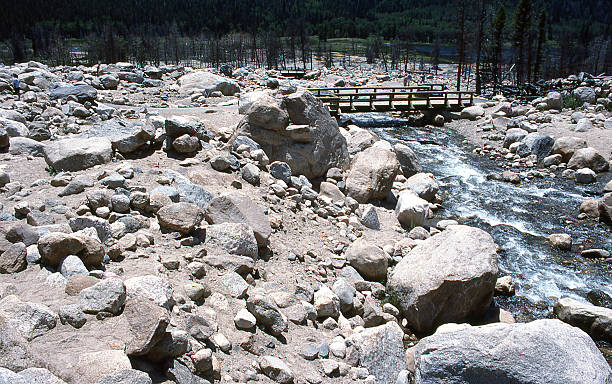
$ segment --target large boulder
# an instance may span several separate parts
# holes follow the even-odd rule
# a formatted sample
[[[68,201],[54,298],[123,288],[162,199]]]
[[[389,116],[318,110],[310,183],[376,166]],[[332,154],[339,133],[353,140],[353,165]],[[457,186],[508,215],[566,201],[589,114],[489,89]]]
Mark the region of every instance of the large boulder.
[[[375,377],[377,383],[384,384],[393,384],[400,383],[400,381],[396,381],[401,371],[406,369],[405,354],[403,339],[404,332],[396,322],[389,322],[384,325],[370,328],[364,330],[353,334],[346,340],[346,344],[350,347],[354,348],[359,359],[360,366],[368,369],[369,373]]]
[[[232,223],[247,223],[252,229],[259,246],[266,246],[272,231],[268,218],[260,207],[247,196],[239,193],[229,193],[212,199],[205,212],[205,216],[207,221],[212,224],[218,224],[227,222]]]
[[[61,99],[65,99],[71,96],[76,97],[79,102],[83,103],[87,101],[91,102],[95,102],[97,95],[96,89],[89,85],[82,84],[84,85],[58,85],[51,89],[50,94],[51,100]]]
[[[203,122],[192,116],[184,116],[181,115],[177,116],[172,116],[166,119],[164,125],[165,132],[168,137],[175,138],[185,135],[195,136],[200,140],[209,141],[214,135],[208,130]]]
[[[347,195],[353,198],[360,203],[365,203],[372,199],[384,200],[389,194],[399,169],[399,163],[394,152],[383,147],[373,146],[357,154],[353,160],[346,181],[346,187]]]
[[[596,100],[596,94],[594,89],[590,87],[577,87],[573,92],[574,96],[576,97],[583,102],[589,103],[593,104]]]
[[[402,225],[410,228],[423,225],[429,213],[429,203],[425,200],[421,198],[412,190],[405,190],[400,192],[395,209],[395,214],[398,220]]]
[[[216,247],[224,250],[233,255],[246,256],[256,259],[258,256],[258,244],[252,228],[247,223],[240,223],[226,222],[224,223],[211,225],[206,228],[206,245]]]
[[[181,94],[190,94],[196,92],[210,94],[211,92],[218,91],[227,96],[231,96],[239,92],[240,92],[240,87],[235,81],[221,76],[219,76],[207,71],[194,71],[184,75],[178,79]]]
[[[359,239],[351,244],[346,251],[345,255],[348,262],[353,267],[363,276],[367,279],[377,281],[384,280],[387,274],[388,258],[386,252],[376,245],[371,243],[364,239]]]
[[[47,164],[57,171],[76,171],[83,170],[98,165],[110,162],[113,154],[111,141],[107,138],[91,138],[87,139],[81,138],[71,138],[54,141],[48,144],[44,147],[44,154]]]
[[[153,275],[145,275],[143,276],[133,277],[129,279],[125,280],[126,291],[128,299],[141,298],[148,299],[157,305],[170,311],[174,305],[173,288],[171,283],[167,279]]]
[[[26,340],[4,315],[0,315],[0,367],[9,369],[13,371],[19,371],[34,366],[36,363],[29,346]]]
[[[549,92],[543,100],[544,103],[546,103],[548,109],[562,110],[564,105],[563,98],[561,94],[561,93],[554,91],[553,92]]]
[[[134,152],[144,147],[150,141],[154,138],[155,130],[152,125],[137,123],[132,123],[119,119],[112,119],[95,125],[82,136],[91,138],[96,137],[108,138],[111,141],[113,150],[123,154]]]
[[[155,303],[144,298],[134,298],[127,301],[122,316],[128,323],[128,327],[131,337],[126,346],[125,351],[128,356],[140,356],[148,354],[156,344],[160,342],[163,338],[170,320],[169,319],[168,311]]]
[[[124,283],[118,278],[108,278],[101,281],[90,287],[84,289],[80,292],[79,303],[80,308],[86,313],[95,314],[102,312],[107,312],[117,316],[121,311],[126,299],[126,289]]]
[[[256,90],[258,91],[253,91],[246,93],[240,95],[239,102],[239,114],[245,115],[253,103],[261,97],[266,96],[272,94],[270,90]]]
[[[376,142],[380,139],[374,134],[370,131],[366,129],[360,128],[356,126],[350,126],[349,132],[341,131],[347,142],[347,146],[349,154],[353,155],[366,149],[372,146]]]
[[[332,118],[327,107],[307,90],[300,90],[294,93],[278,98],[268,95],[264,95],[256,99],[246,112],[246,116],[238,125],[234,133],[232,141],[239,136],[246,136],[259,144],[271,161],[279,161],[286,162],[291,168],[293,175],[303,175],[309,178],[324,177],[328,169],[334,167],[345,168],[348,157],[346,141],[340,132],[336,120]]]
[[[409,177],[405,183],[403,187],[404,187],[414,192],[421,198],[430,202],[434,200],[439,189],[439,186],[432,174],[424,173],[418,173]]]
[[[416,155],[412,149],[406,145],[401,143],[398,143],[393,147],[401,168],[402,172],[405,177],[409,177],[413,175],[424,171]]]
[[[562,298],[555,303],[554,308],[555,315],[561,320],[569,324],[582,329],[595,339],[612,342],[612,309],[579,302],[569,298]]]
[[[508,149],[510,145],[516,142],[520,142],[522,140],[526,137],[528,133],[526,130],[519,128],[512,128],[507,130],[505,134],[505,138],[503,142],[503,146]]]
[[[10,144],[9,153],[13,155],[20,155],[40,157],[44,156],[45,144],[35,140],[25,137],[12,137],[10,140]]]
[[[194,230],[201,222],[204,216],[203,211],[196,205],[191,203],[182,202],[178,203],[174,203],[163,207],[157,212],[158,221],[161,228],[166,230],[179,232],[184,235],[188,234]]]
[[[558,383],[577,384],[581,383],[604,384],[612,382],[612,370],[593,341],[581,330],[556,320],[545,319],[532,322],[511,324],[497,323],[479,327],[461,326],[445,331],[441,329],[433,335],[421,339],[415,349],[415,384],[465,384],[484,383],[515,384]]]
[[[17,121],[3,118],[0,118],[0,128],[6,131],[9,137],[25,137],[29,136],[29,131],[25,124]]]
[[[419,332],[429,332],[439,325],[449,322],[460,322],[483,316],[488,310],[492,300],[498,270],[496,253],[498,248],[489,234],[480,229],[461,225],[449,227],[441,233],[427,239],[411,250],[409,254],[400,261],[390,274],[387,286],[392,295],[396,296],[399,302],[401,311],[411,328]]]
[[[580,149],[588,147],[586,140],[578,137],[563,136],[556,139],[552,149],[552,154],[560,154],[564,162],[569,161],[575,152]]]
[[[483,108],[482,107],[478,105],[474,105],[474,106],[467,107],[462,110],[460,115],[462,119],[467,119],[474,120],[478,118],[479,117],[484,116],[485,112]]]
[[[598,173],[607,171],[609,168],[609,163],[602,155],[597,152],[597,150],[591,147],[577,149],[568,162],[567,167],[571,169],[576,169],[589,168]]]
[[[26,340],[30,341],[45,334],[55,327],[59,316],[53,312],[46,305],[32,302],[21,301],[17,296],[9,295],[0,300],[0,317],[4,317],[10,327],[17,330]]]
[[[547,135],[536,132],[532,132],[534,133],[530,133],[522,139],[522,143],[526,144],[532,154],[536,155],[539,161],[540,161],[551,153],[555,140],[551,137]]]

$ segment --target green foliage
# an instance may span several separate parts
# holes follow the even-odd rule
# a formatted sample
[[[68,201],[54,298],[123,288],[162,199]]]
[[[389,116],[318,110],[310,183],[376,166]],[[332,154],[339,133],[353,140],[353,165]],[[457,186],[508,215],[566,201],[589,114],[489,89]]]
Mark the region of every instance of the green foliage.
[[[385,296],[381,301],[382,304],[388,303],[401,310],[401,301],[397,293],[393,291],[387,290]]]
[[[46,167],[45,170],[50,176],[54,176],[57,175],[58,172],[51,166],[50,165]]]
[[[572,109],[576,109],[580,108],[583,104],[582,100],[581,100],[573,94],[569,93],[570,94],[563,95],[563,99],[564,107]]]

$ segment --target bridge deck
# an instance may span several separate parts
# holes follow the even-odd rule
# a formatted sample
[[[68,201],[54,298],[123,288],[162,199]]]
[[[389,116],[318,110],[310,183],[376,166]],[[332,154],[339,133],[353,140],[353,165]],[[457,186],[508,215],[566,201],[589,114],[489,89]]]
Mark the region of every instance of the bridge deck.
[[[329,88],[314,88],[310,90],[327,105],[332,114],[359,112],[384,112],[397,111],[414,112],[433,109],[459,110],[467,106],[473,105],[473,93],[461,91],[447,91],[442,84],[427,84],[418,86],[404,87],[361,87]]]

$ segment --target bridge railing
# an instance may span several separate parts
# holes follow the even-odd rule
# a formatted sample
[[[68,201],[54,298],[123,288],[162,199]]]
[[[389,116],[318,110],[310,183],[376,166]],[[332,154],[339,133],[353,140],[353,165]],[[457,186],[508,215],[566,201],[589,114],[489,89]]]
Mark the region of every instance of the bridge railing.
[[[399,110],[404,111],[421,110],[433,108],[443,108],[447,109],[462,108],[473,104],[473,92],[437,90],[432,87],[424,90],[420,87],[401,87],[401,91],[398,87],[370,88],[316,88],[310,90],[327,105],[332,113],[363,111],[392,111]]]
[[[328,94],[334,94],[339,95],[361,93],[383,93],[387,92],[400,93],[411,93],[425,91],[433,91],[435,90],[442,91],[446,90],[446,85],[439,83],[433,83],[429,84],[424,84],[412,86],[404,86],[366,87],[335,87],[313,88],[308,89],[317,96]]]

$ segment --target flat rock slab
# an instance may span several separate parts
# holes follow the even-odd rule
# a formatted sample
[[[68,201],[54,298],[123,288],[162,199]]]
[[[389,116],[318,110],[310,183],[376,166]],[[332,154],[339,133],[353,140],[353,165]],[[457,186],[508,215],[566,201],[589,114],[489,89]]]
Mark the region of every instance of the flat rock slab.
[[[88,139],[78,138],[72,138],[68,139],[64,139],[49,143],[44,149],[45,162],[56,171],[78,171],[93,167],[93,166],[107,163],[111,161],[112,157],[112,142],[107,138],[92,138]]]

